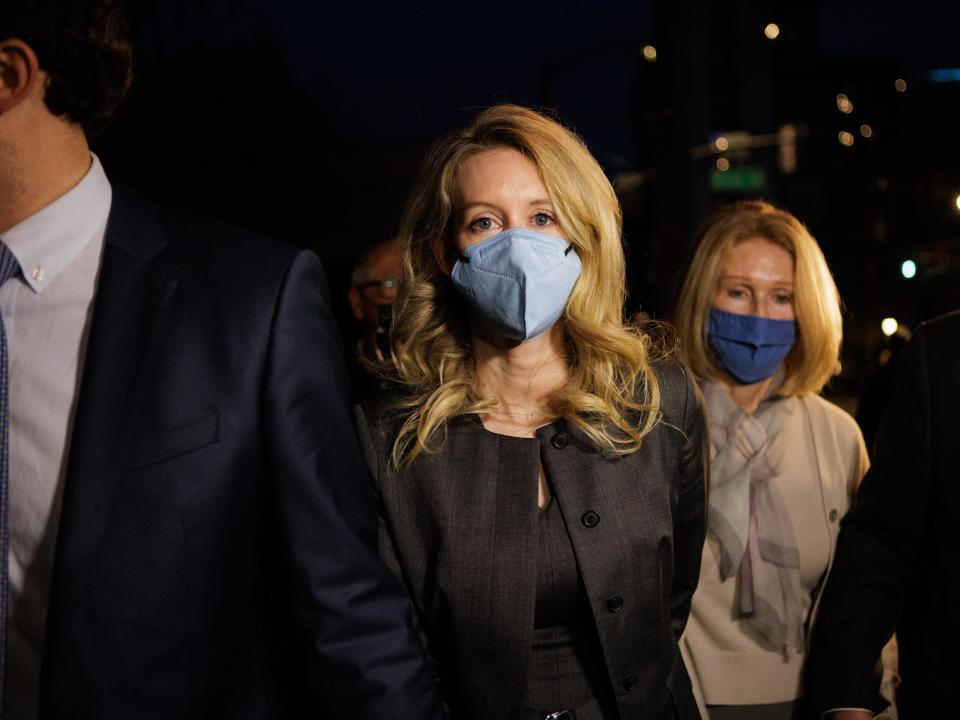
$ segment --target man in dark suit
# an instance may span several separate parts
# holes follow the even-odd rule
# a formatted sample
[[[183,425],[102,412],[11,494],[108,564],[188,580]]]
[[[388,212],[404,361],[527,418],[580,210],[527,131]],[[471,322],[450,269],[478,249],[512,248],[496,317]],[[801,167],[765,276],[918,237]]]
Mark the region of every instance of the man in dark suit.
[[[953,682],[953,653],[960,644],[960,572],[960,546],[956,526],[960,495],[960,449],[957,408],[960,401],[960,313],[954,313],[918,327],[900,362],[895,393],[877,435],[873,465],[859,489],[855,505],[844,519],[834,562],[812,638],[807,679],[813,717],[846,718],[870,718],[877,706],[879,679],[874,671],[881,649],[896,628],[902,684],[896,696],[900,719],[958,717],[958,703]]]
[[[376,556],[376,505],[348,415],[345,373],[316,256],[210,221],[164,209],[110,183],[86,139],[103,126],[129,84],[131,60],[122,18],[109,0],[3,0],[0,9],[0,472],[2,560],[0,579],[0,715],[7,720],[46,718],[144,719],[159,718],[438,718],[440,711],[432,676],[409,620],[408,598]]]

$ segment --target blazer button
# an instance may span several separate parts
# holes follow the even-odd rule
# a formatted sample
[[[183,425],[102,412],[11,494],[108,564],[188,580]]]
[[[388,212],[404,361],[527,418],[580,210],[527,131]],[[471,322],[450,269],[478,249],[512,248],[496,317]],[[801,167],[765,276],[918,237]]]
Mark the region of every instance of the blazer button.
[[[633,675],[627,677],[624,681],[624,687],[626,691],[630,692],[636,689],[638,682],[638,678]]]
[[[621,596],[614,596],[607,600],[606,607],[609,613],[616,613],[620,611],[623,606],[623,600]]]
[[[838,513],[836,509],[831,509],[829,513],[829,520],[832,522],[836,522],[838,517]]]
[[[586,512],[582,515],[581,520],[584,526],[591,528],[596,527],[600,522],[600,516],[595,512],[591,510]]]
[[[569,445],[569,436],[561,431],[553,436],[551,441],[554,447],[561,450],[565,448]]]

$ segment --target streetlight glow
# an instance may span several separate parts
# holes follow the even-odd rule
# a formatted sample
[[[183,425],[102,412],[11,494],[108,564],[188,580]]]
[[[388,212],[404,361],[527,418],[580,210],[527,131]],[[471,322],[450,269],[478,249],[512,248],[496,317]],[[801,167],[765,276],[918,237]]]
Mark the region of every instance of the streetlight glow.
[[[868,139],[872,137],[873,133],[872,127],[868,124],[861,124],[860,128],[860,132],[863,137]]]
[[[778,25],[774,23],[770,23],[765,26],[764,31],[765,36],[770,40],[774,40],[777,39],[780,33],[780,29]]]
[[[916,262],[911,259],[906,259],[901,266],[901,274],[906,279],[911,279],[915,277],[917,272]]]
[[[849,114],[853,112],[854,107],[852,101],[844,94],[838,94],[836,98],[837,109],[844,114]]]
[[[716,162],[717,169],[721,172],[726,172],[730,167],[730,163],[728,159],[720,157]]]
[[[729,142],[727,138],[723,136],[719,136],[714,142],[716,149],[722,151],[726,151],[729,147]]]
[[[898,92],[902,93],[906,92],[907,88],[907,84],[905,80],[901,78],[897,78],[894,84],[895,88]]]
[[[899,326],[898,322],[895,318],[887,317],[882,320],[881,325],[881,330],[885,336],[889,337],[896,333]]]
[[[646,61],[651,63],[656,62],[657,58],[657,52],[656,48],[652,45],[647,45],[642,48],[642,52],[643,56]]]
[[[853,134],[847,131],[841,131],[838,135],[838,139],[841,144],[847,147],[849,147],[853,145],[855,141]]]

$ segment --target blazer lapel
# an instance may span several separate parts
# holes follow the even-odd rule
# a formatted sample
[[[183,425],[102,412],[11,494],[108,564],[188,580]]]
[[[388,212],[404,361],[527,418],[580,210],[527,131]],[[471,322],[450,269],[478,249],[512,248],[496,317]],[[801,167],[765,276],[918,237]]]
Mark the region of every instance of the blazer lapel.
[[[67,624],[82,604],[83,584],[110,513],[127,449],[126,436],[133,429],[160,336],[164,318],[174,293],[177,282],[150,265],[150,261],[167,243],[152,206],[125,190],[115,190],[102,260],[72,436],[57,545],[50,605],[50,641],[55,641],[58,623]]]

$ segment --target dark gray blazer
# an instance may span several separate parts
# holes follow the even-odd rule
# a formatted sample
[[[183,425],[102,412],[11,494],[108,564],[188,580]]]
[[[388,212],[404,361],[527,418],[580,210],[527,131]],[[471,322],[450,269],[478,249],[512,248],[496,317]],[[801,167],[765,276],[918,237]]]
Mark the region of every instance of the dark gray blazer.
[[[475,415],[450,421],[445,441],[436,453],[422,455],[401,475],[392,470],[388,459],[400,422],[385,411],[357,409],[361,443],[380,490],[380,548],[385,559],[406,584],[425,640],[438,668],[442,694],[456,720],[490,718],[509,720],[520,713],[526,688],[534,624],[537,541],[538,464],[542,461],[569,532],[592,609],[621,719],[698,718],[689,680],[677,646],[697,583],[705,528],[705,423],[697,389],[680,365],[665,362],[655,369],[661,385],[663,419],[646,438],[641,451],[619,459],[599,449],[573,425],[561,420],[537,430],[538,443],[488,432]]]

